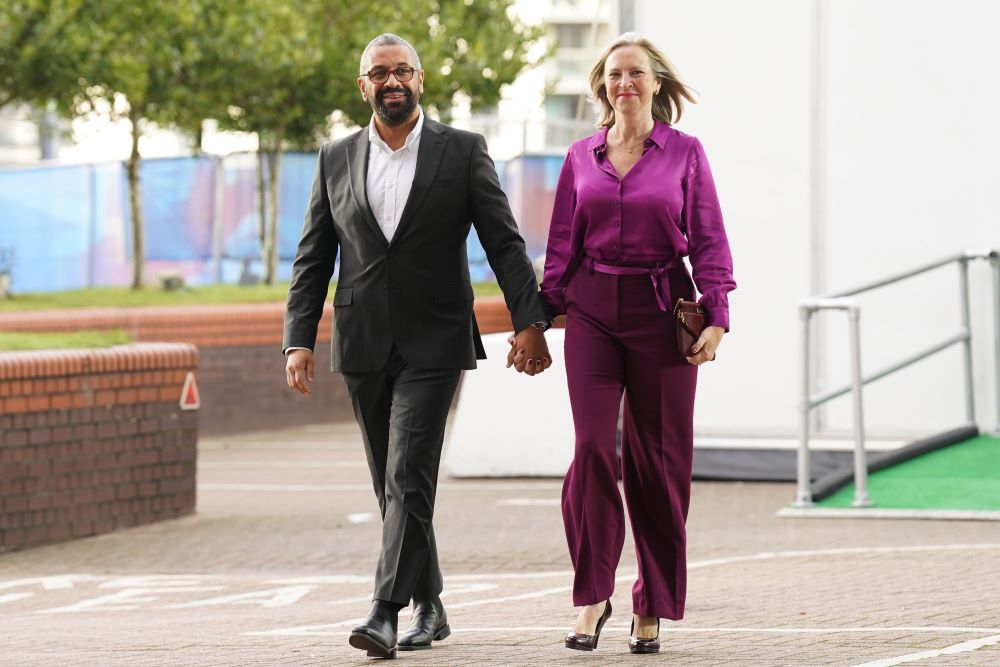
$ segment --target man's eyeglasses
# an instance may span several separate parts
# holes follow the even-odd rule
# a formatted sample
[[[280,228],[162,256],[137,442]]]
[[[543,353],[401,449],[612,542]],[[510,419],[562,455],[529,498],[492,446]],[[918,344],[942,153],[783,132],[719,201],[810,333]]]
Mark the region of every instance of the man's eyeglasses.
[[[361,75],[369,78],[371,82],[378,84],[384,83],[388,80],[390,72],[399,82],[405,82],[411,80],[414,74],[420,68],[406,67],[398,67],[392,70],[380,68],[375,68]]]

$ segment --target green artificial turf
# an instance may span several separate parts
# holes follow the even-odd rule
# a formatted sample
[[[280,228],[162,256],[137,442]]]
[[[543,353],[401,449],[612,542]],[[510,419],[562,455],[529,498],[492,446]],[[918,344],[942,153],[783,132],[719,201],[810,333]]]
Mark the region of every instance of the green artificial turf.
[[[0,351],[16,351],[50,349],[81,348],[102,348],[131,342],[130,336],[126,332],[119,330],[107,331],[81,331],[68,333],[8,332],[0,332]]]
[[[165,291],[157,287],[149,287],[139,290],[117,287],[109,287],[57,292],[15,294],[12,298],[0,299],[0,312],[31,311],[50,309],[85,307],[132,307],[182,305],[227,304],[271,302],[284,302],[287,296],[288,282],[269,287],[265,286],[216,285],[192,287],[174,291]],[[477,297],[502,294],[495,281],[472,284]],[[331,284],[330,291],[331,296],[335,286]]]
[[[973,510],[1000,510],[1000,438],[986,435],[980,436],[940,449],[871,474],[869,478],[869,494],[874,507],[908,509]],[[855,485],[850,484],[817,504],[821,507],[834,508],[851,507]]]

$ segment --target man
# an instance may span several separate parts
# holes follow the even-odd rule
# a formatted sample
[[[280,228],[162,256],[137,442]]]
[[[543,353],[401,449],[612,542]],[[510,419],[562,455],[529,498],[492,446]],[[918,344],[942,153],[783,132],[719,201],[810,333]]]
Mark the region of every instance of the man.
[[[347,138],[326,144],[321,150],[307,214],[293,269],[286,311],[283,347],[287,355],[286,375],[289,386],[307,395],[314,371],[312,351],[335,261],[340,252],[340,272],[334,299],[332,370],[343,374],[361,432],[384,524],[371,612],[350,636],[350,644],[380,658],[394,657],[397,649],[426,648],[451,634],[440,598],[442,583],[432,523],[437,477],[446,419],[462,369],[473,369],[485,355],[475,319],[466,247],[470,224],[474,224],[505,297],[516,332],[507,364],[533,376],[551,364],[543,333],[549,324],[531,264],[481,136],[445,126],[425,117],[418,103],[424,79],[418,55],[407,41],[387,33],[372,40],[362,54],[358,87],[374,113],[369,126]],[[397,613],[414,600],[413,623],[397,640]]]

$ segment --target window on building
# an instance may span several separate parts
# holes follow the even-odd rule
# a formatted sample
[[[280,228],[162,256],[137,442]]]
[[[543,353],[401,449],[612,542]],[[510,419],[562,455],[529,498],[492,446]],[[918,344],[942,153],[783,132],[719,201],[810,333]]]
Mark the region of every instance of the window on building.
[[[559,120],[564,120],[575,119],[577,110],[579,95],[556,94],[546,97],[545,104],[546,117],[550,119]]]

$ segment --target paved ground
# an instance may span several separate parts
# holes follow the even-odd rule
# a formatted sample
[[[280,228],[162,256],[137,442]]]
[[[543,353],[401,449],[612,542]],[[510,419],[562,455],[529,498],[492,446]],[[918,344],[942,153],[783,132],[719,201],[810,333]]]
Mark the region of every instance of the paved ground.
[[[445,601],[455,634],[429,651],[400,654],[400,662],[416,665],[553,665],[662,664],[685,665],[854,665],[867,664],[1000,665],[1000,526],[996,523],[777,519],[773,513],[793,496],[791,484],[696,483],[689,527],[690,582],[687,619],[664,627],[660,656],[629,656],[626,646],[634,559],[628,546],[622,560],[614,615],[596,653],[564,650],[560,640],[575,616],[569,601],[570,572],[558,508],[558,480],[459,481],[443,478],[438,498],[437,532],[446,579]],[[0,556],[0,665],[345,665],[374,663],[346,644],[349,627],[367,611],[379,526],[359,438],[352,424],[203,440],[200,453],[199,511],[196,516],[115,534]]]

